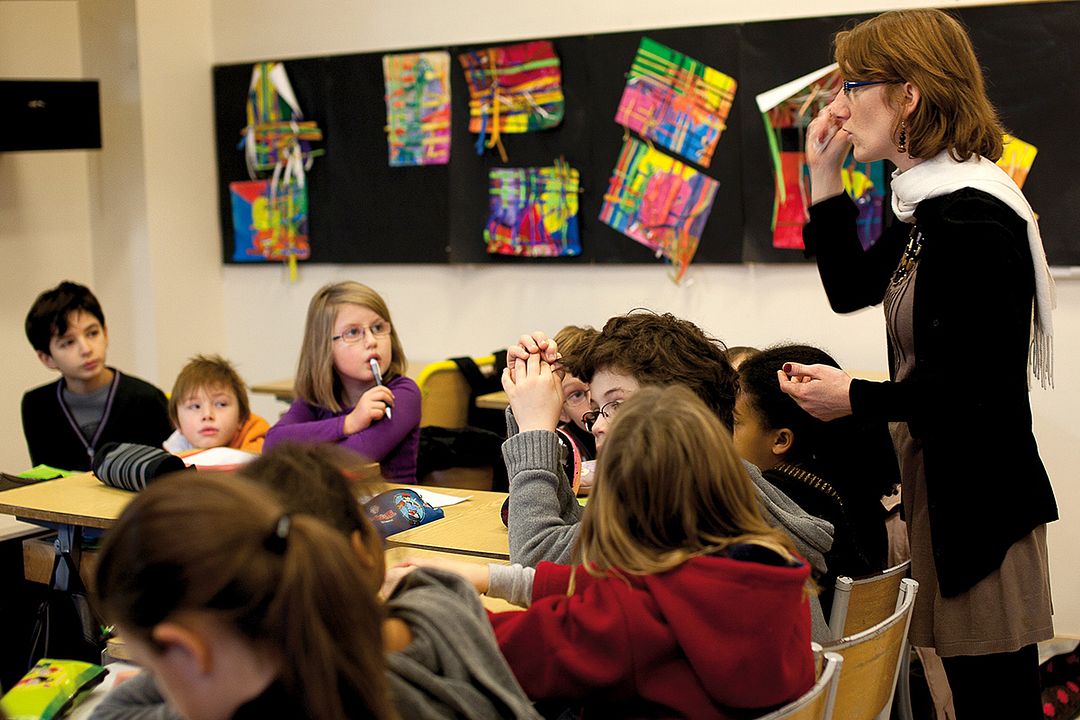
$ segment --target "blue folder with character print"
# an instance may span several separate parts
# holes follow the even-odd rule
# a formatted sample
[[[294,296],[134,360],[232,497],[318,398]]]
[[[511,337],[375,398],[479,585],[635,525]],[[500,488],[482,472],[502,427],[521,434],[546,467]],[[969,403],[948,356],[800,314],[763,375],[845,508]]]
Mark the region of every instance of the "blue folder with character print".
[[[383,538],[433,521],[444,517],[444,511],[429,504],[414,490],[401,488],[390,490],[376,495],[363,504],[367,517]]]

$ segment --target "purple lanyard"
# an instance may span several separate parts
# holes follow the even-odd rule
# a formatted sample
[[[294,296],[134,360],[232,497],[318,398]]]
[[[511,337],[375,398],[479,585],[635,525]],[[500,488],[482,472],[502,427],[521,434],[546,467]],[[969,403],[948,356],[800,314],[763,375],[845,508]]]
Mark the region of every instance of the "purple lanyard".
[[[70,425],[79,439],[83,444],[89,457],[93,458],[96,446],[101,437],[109,418],[121,375],[120,371],[113,369],[114,375],[106,399],[104,410],[93,438],[88,441],[63,398],[64,381],[57,382],[57,399]]]

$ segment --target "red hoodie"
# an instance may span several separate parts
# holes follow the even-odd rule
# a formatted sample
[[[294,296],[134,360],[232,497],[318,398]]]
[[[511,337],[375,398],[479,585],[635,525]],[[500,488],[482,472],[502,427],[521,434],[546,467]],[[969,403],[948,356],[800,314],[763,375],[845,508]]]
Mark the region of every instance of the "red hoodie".
[[[500,648],[528,696],[534,700],[552,700],[584,708],[586,716],[729,718],[751,709],[769,710],[798,697],[813,685],[815,674],[811,647],[809,606],[804,587],[810,571],[807,565],[777,566],[719,556],[697,557],[670,571],[656,575],[595,578],[578,569],[574,596],[566,597],[571,567],[544,562],[537,566],[530,609],[491,615]]]

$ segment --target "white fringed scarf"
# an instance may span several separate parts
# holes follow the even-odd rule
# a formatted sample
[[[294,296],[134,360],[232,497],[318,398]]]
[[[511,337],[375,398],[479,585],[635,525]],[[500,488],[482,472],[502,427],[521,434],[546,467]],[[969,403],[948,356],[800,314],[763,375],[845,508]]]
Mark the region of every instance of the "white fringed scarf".
[[[1044,388],[1053,386],[1053,336],[1052,311],[1056,306],[1055,288],[1034,214],[1023,193],[1007,173],[989,159],[977,157],[959,163],[944,151],[935,157],[917,164],[906,171],[895,170],[892,177],[892,207],[897,217],[904,222],[915,222],[914,213],[919,203],[923,200],[945,195],[967,187],[982,191],[1000,200],[1026,221],[1028,241],[1034,269],[1035,291],[1032,332],[1028,363],[1032,374]]]

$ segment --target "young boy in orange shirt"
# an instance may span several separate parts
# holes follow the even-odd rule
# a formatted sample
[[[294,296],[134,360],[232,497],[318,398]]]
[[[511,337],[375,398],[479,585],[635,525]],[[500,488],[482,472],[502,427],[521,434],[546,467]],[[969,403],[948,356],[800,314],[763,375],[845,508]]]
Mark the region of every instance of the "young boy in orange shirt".
[[[269,426],[266,420],[251,412],[245,385],[230,362],[219,356],[195,355],[177,376],[168,404],[169,417],[176,430],[163,444],[165,450],[174,453],[225,446],[253,453],[260,453]]]

